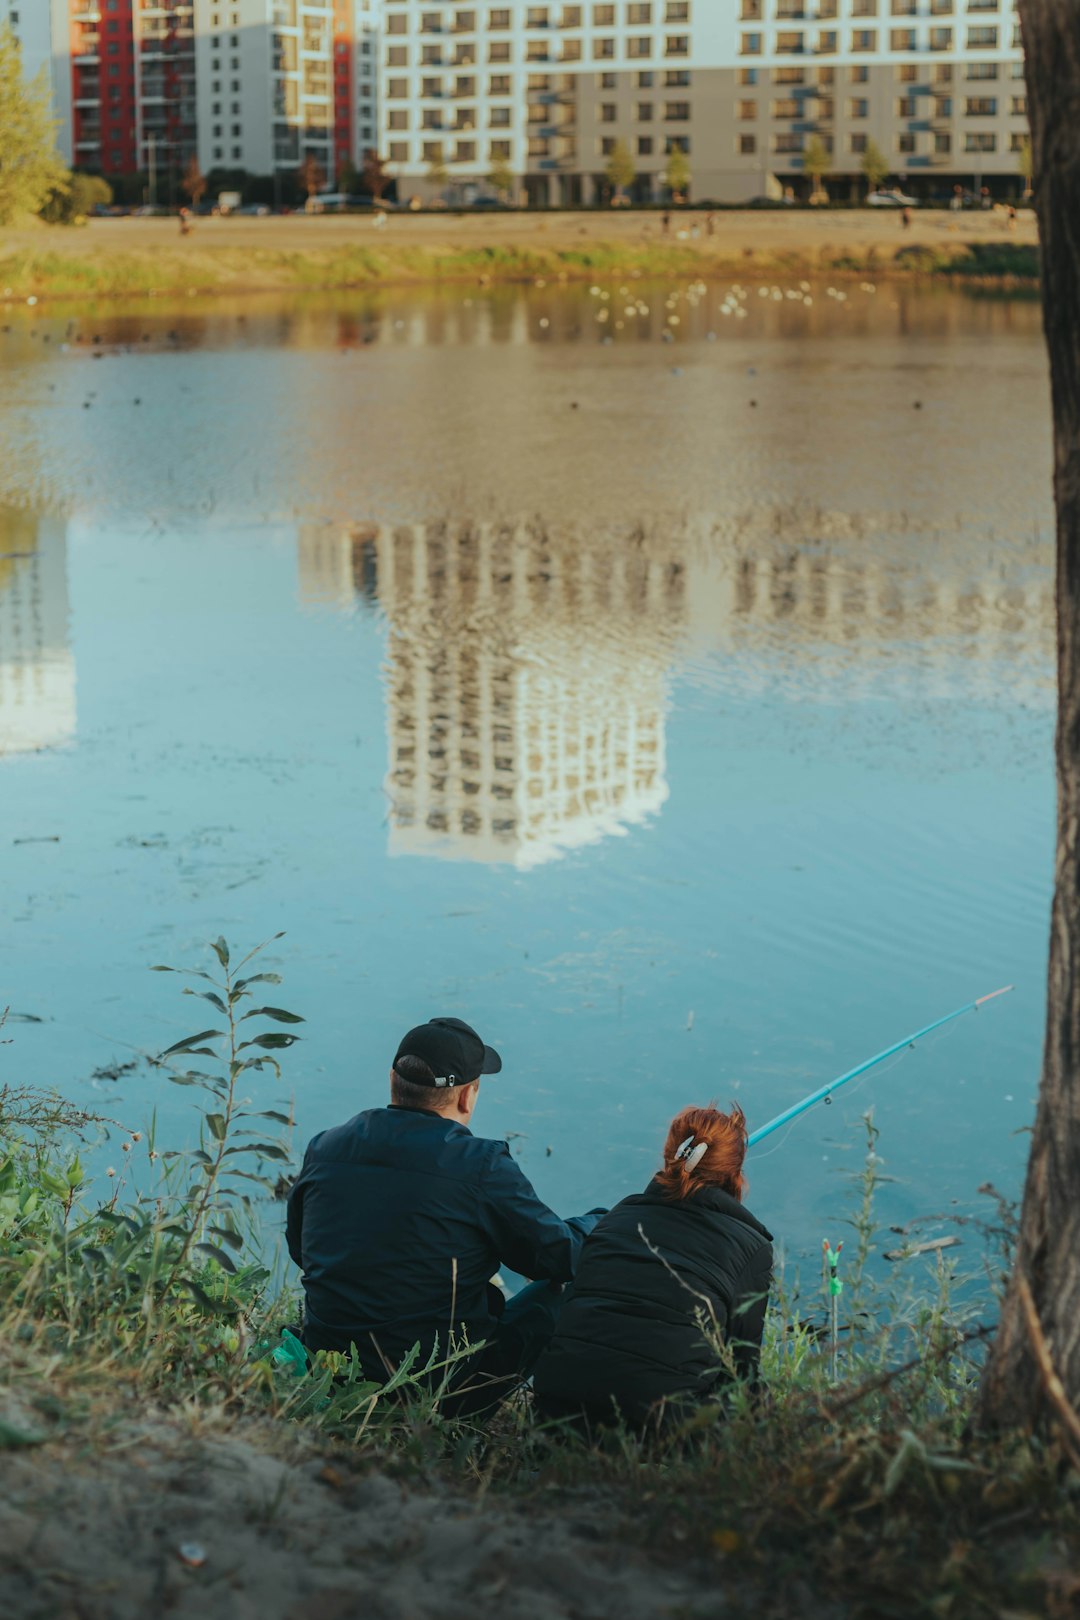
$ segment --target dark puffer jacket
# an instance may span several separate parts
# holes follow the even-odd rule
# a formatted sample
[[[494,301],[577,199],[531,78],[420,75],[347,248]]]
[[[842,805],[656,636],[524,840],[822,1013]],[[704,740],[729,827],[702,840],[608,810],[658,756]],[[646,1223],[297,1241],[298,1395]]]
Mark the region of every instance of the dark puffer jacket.
[[[541,1410],[557,1415],[574,1409],[598,1420],[612,1415],[614,1404],[625,1419],[642,1422],[658,1401],[695,1401],[709,1396],[726,1374],[703,1330],[702,1318],[732,1349],[738,1375],[756,1379],[772,1264],[771,1234],[735,1199],[716,1187],[705,1187],[678,1204],[666,1199],[654,1181],[644,1193],[625,1199],[601,1219],[585,1242],[574,1285],[562,1308],[555,1336],[537,1365],[533,1385]]]

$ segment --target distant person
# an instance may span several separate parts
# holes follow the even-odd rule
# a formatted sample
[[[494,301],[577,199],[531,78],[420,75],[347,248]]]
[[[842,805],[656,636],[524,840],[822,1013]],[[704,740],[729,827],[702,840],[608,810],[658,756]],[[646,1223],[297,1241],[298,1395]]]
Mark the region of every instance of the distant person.
[[[289,1254],[302,1271],[305,1300],[303,1339],[309,1350],[356,1351],[366,1377],[384,1381],[418,1342],[421,1368],[437,1344],[441,1361],[451,1335],[457,1344],[487,1345],[451,1374],[454,1390],[442,1409],[461,1415],[492,1406],[526,1377],[556,1326],[562,1286],[575,1272],[583,1241],[602,1211],[563,1221],[540,1200],[504,1142],[474,1137],[468,1127],[478,1096],[480,1077],[501,1071],[501,1058],[470,1026],[455,1018],[436,1018],[409,1031],[399,1045],[390,1075],[390,1106],[369,1109],[313,1138],[289,1197],[286,1234]],[[491,1281],[501,1264],[534,1281],[508,1300]]]
[[[912,212],[910,207],[905,205],[901,212],[901,222],[903,230],[910,229],[912,222]]]
[[[953,188],[953,193],[950,202],[950,211],[957,212],[963,209],[964,200],[963,187],[959,184],[955,184]]]
[[[193,229],[193,223],[189,209],[185,206],[181,206],[179,210],[179,226],[181,236],[185,236],[191,233]]]
[[[662,215],[662,234],[667,235],[670,231],[671,218],[669,210],[665,209]]]
[[[708,236],[711,237],[715,235],[715,214],[711,211],[706,214],[706,231]]]
[[[1007,210],[1007,223],[1009,231],[1015,231],[1017,224],[1017,212],[1015,206],[1010,204]]]
[[[992,198],[988,187],[983,185],[980,190],[980,206],[982,210],[989,210],[992,206]]]
[[[373,217],[373,225],[375,229],[380,230],[385,229],[387,222],[387,216],[385,212],[382,208],[378,208]]]
[[[662,1167],[643,1193],[624,1199],[599,1221],[585,1243],[574,1285],[563,1307],[553,1339],[535,1367],[534,1390],[540,1415],[603,1425],[620,1418],[639,1428],[662,1422],[664,1413],[713,1398],[732,1375],[756,1382],[773,1258],[770,1232],[744,1207],[743,1163],[747,1145],[746,1118],[736,1105],[727,1115],[711,1107],[690,1107],[677,1114],[668,1131]]]

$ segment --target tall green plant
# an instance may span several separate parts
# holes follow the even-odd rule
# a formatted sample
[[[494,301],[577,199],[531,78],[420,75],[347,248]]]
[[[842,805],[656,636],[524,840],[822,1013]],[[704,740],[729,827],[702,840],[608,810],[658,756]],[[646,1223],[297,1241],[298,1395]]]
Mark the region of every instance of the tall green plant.
[[[45,70],[30,82],[24,76],[21,49],[9,24],[0,24],[0,226],[9,225],[19,215],[36,213],[55,187],[62,184],[68,172],[55,147],[56,126],[51,111],[50,91]]]

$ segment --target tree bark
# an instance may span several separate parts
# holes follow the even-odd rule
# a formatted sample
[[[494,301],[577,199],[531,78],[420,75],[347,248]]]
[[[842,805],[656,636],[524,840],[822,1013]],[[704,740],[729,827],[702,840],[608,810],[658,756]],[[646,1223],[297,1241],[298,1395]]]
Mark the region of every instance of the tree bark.
[[[1056,509],[1059,714],[1056,739],[1058,822],[1055,886],[1052,911],[1043,1071],[1022,1206],[1018,1252],[980,1390],[979,1413],[984,1425],[1042,1425],[1061,1412],[1061,1395],[1080,1409],[1080,4],[1075,0],[1020,0],[1041,250],[1044,329],[1050,358],[1054,428],[1054,486]],[[1055,1408],[1048,1385],[1048,1366],[1060,1377]]]

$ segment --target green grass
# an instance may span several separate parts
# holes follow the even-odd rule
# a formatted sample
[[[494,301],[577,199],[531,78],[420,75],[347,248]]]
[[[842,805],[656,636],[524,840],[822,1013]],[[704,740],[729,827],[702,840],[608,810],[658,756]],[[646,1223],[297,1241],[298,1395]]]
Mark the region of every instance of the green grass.
[[[277,1355],[282,1327],[297,1318],[299,1299],[274,1287],[258,1238],[259,1207],[282,1162],[289,1110],[243,1100],[277,1069],[301,1021],[280,1007],[256,1007],[267,979],[217,941],[212,976],[198,969],[185,991],[206,1000],[214,1026],[173,1045],[155,1068],[159,1081],[203,1090],[203,1132],[197,1148],[176,1155],[160,1149],[154,1130],[127,1132],[30,1088],[0,1090],[0,1389],[29,1420],[0,1428],[0,1449],[51,1442],[85,1454],[106,1439],[119,1408],[177,1408],[204,1413],[204,1423],[274,1423],[322,1448],[331,1440],[366,1464],[427,1485],[435,1477],[462,1495],[573,1504],[584,1491],[622,1506],[626,1537],[659,1558],[701,1556],[761,1585],[761,1614],[790,1614],[806,1591],[826,1594],[850,1615],[956,1618],[1070,1614],[1080,1560],[1080,1480],[1054,1437],[976,1435],[970,1419],[988,1327],[981,1318],[1008,1268],[1014,1226],[1012,1211],[999,1201],[983,1226],[984,1287],[977,1292],[945,1254],[899,1270],[906,1283],[882,1285],[875,1197],[885,1169],[868,1116],[864,1157],[831,1236],[845,1235],[845,1283],[834,1371],[822,1285],[783,1269],[770,1309],[762,1360],[766,1394],[757,1402],[738,1386],[658,1437],[615,1431],[593,1445],[535,1420],[525,1395],[508,1402],[487,1430],[449,1422],[440,1414],[439,1389],[447,1362],[407,1367],[387,1386],[371,1383],[342,1357],[319,1355],[310,1374]],[[108,1128],[116,1176],[86,1177],[76,1139]]]
[[[512,282],[541,277],[566,280],[609,276],[656,277],[690,275],[720,278],[774,274],[808,275],[825,271],[855,274],[961,277],[1012,284],[1034,281],[1038,273],[1037,250],[1009,242],[943,249],[901,247],[890,257],[872,249],[863,254],[774,252],[754,249],[726,257],[703,253],[693,245],[661,242],[643,245],[601,242],[582,247],[504,246],[445,248],[381,242],[377,245],[351,245],[293,251],[193,246],[120,254],[64,253],[34,248],[4,254],[0,238],[0,298],[71,299],[230,293],[264,290],[334,289],[471,280]]]

